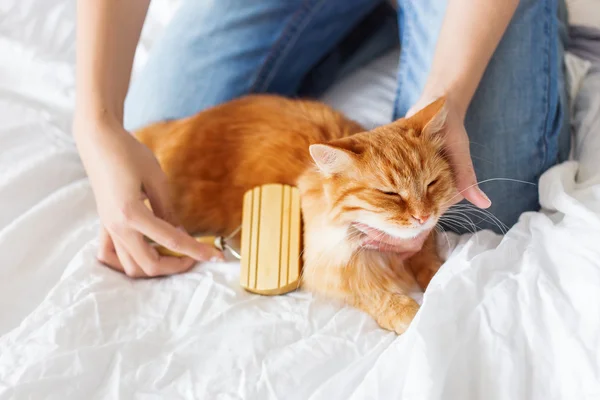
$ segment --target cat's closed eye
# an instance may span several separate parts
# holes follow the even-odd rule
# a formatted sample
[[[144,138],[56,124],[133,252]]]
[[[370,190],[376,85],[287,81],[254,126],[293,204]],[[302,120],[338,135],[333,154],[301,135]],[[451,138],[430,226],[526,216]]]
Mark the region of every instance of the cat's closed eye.
[[[380,192],[388,196],[393,196],[400,199],[401,200],[405,201],[405,197],[403,194],[393,191],[384,190],[380,189],[376,189]]]
[[[430,187],[431,187],[437,183],[438,181],[438,179],[433,179],[435,180],[430,181],[427,186]]]

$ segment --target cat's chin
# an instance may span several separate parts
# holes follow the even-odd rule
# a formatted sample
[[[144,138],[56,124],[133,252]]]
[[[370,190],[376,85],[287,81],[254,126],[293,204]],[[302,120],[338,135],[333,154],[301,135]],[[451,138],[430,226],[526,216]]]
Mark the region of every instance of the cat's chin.
[[[406,232],[406,237],[398,237],[387,232],[362,223],[353,223],[352,226],[362,234],[358,240],[361,247],[374,250],[398,253],[404,255],[409,256],[419,251],[422,247],[432,228],[424,227],[421,229],[416,229],[412,228],[410,233]]]

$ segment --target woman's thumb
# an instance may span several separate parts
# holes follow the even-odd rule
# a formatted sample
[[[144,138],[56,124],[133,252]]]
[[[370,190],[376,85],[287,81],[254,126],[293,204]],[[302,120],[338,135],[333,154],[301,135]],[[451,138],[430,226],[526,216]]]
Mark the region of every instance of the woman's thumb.
[[[171,202],[169,186],[166,178],[159,178],[147,183],[144,183],[143,190],[147,197],[153,212],[157,217],[162,219],[174,226],[178,226],[179,224]]]
[[[483,191],[479,188],[473,166],[471,161],[466,165],[462,165],[457,174],[457,186],[460,195],[476,206],[484,209],[491,206],[491,201]]]

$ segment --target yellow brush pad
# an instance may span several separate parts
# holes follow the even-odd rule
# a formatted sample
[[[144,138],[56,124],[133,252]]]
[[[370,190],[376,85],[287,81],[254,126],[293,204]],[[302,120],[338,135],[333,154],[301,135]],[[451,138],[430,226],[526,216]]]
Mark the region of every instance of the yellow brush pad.
[[[273,295],[284,294],[296,289],[299,284],[301,264],[301,220],[300,199],[298,189],[287,185],[273,184],[267,184],[253,189],[245,193],[243,203],[243,216],[241,242],[241,269],[240,284],[248,291],[264,295]]]
[[[241,231],[241,268],[240,283],[242,287],[251,292],[263,295],[276,295],[288,293],[298,288],[300,278],[301,262],[301,218],[300,199],[298,189],[292,186],[277,184],[267,184],[253,189],[245,193],[243,201],[243,219]],[[170,256],[183,256],[157,244],[156,249],[160,254]],[[217,239],[213,236],[195,237],[199,242],[213,245]]]

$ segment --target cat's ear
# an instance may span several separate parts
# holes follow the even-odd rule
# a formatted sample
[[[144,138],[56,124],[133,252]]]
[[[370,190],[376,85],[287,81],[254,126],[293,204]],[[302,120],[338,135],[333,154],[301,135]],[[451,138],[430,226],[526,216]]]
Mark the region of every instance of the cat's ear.
[[[352,155],[346,150],[329,145],[323,144],[312,144],[309,148],[310,155],[318,166],[319,170],[328,175],[338,173],[348,168],[352,163]]]
[[[446,101],[445,97],[441,97],[426,106],[411,117],[409,119],[418,126],[421,127],[421,135],[426,136],[431,136],[440,132],[443,128],[446,122],[447,114]]]

